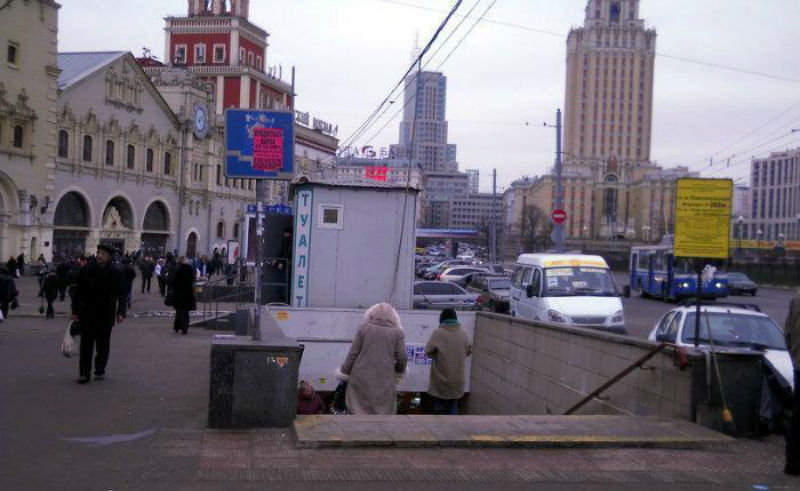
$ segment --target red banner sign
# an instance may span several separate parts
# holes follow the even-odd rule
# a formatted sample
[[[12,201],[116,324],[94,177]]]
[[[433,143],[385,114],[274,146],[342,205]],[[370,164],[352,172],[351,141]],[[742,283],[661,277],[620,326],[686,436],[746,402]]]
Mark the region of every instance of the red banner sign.
[[[366,178],[378,181],[387,181],[388,167],[386,166],[367,166],[366,171]]]
[[[253,168],[257,170],[266,171],[275,171],[281,169],[283,161],[283,136],[281,128],[268,128],[258,127],[254,128],[253,147]]]

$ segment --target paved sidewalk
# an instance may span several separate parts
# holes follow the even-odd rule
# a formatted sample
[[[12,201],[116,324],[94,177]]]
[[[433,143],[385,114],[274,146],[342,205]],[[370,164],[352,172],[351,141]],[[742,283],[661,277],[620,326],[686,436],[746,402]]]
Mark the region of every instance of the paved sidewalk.
[[[782,475],[783,443],[780,436],[686,449],[665,448],[587,448],[465,447],[385,448],[377,447],[302,448],[292,429],[213,430],[206,428],[209,382],[209,360],[212,331],[192,327],[187,336],[174,335],[169,318],[131,316],[113,331],[107,380],[77,386],[77,358],[65,359],[56,351],[67,319],[13,316],[0,326],[0,490],[127,490],[308,489],[314,487],[355,490],[492,489],[548,489],[571,490],[605,489],[722,490],[767,486],[770,490],[800,488],[800,480]],[[135,293],[133,311],[161,309],[161,298],[154,292],[142,296]],[[503,420],[488,418],[482,434],[504,434],[490,425]],[[639,422],[645,435],[652,421],[644,419]],[[346,426],[345,416],[332,423]]]

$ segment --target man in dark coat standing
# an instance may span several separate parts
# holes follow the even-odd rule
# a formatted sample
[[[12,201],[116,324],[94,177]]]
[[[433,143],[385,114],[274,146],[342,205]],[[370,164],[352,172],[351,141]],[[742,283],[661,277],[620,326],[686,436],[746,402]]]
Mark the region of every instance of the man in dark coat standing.
[[[176,333],[180,332],[185,336],[188,332],[190,311],[196,309],[196,300],[194,294],[194,275],[193,270],[187,258],[181,258],[180,264],[178,265],[172,280],[171,286],[173,298],[173,305],[176,311],[173,328]]]
[[[97,246],[96,262],[88,264],[80,270],[72,301],[72,318],[81,325],[80,359],[80,377],[77,383],[84,384],[90,381],[93,356],[96,348],[96,356],[94,356],[94,375],[96,380],[102,380],[105,376],[105,369],[109,358],[111,330],[114,324],[123,322],[126,316],[127,298],[122,273],[118,268],[111,264],[113,248],[102,244]]]
[[[141,293],[144,294],[145,292],[149,293],[151,286],[151,280],[155,270],[155,266],[153,261],[149,256],[145,256],[140,259],[138,263],[141,275]]]
[[[6,320],[8,317],[10,304],[17,298],[18,294],[15,284],[14,278],[15,272],[9,272],[8,268],[4,265],[0,265],[0,311],[2,311],[3,316]]]

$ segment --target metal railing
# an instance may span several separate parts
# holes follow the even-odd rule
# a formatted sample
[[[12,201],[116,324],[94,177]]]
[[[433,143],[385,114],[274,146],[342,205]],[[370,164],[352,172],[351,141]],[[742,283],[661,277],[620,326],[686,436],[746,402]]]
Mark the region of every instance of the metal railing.
[[[565,415],[570,415],[592,400],[596,398],[603,392],[618,382],[635,369],[642,367],[643,364],[665,348],[669,346],[675,347],[670,343],[660,343],[637,360],[630,364],[616,375],[611,378],[605,383],[593,391],[563,413]]]
[[[214,326],[221,315],[220,304],[233,303],[237,309],[244,305],[253,304],[254,298],[247,299],[248,293],[252,297],[256,288],[255,273],[245,266],[240,265],[233,274],[235,275],[232,284],[228,286],[229,278],[229,273],[222,272],[221,276],[210,279],[203,283],[195,285],[195,289],[208,289],[203,296],[203,318],[207,321],[211,320]],[[277,261],[282,261],[284,265],[283,281],[277,282],[262,282],[262,287],[278,287],[283,289],[283,296],[288,302],[290,285],[289,270],[289,258],[265,258],[265,265],[273,264]],[[218,288],[231,286],[230,291],[220,295]],[[242,272],[244,268],[246,272],[246,279],[242,281]],[[276,305],[286,305],[280,302],[271,302]]]

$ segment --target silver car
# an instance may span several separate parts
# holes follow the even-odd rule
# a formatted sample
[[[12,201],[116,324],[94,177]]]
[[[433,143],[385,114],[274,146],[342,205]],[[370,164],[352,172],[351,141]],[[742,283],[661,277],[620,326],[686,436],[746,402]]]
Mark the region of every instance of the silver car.
[[[459,286],[452,283],[436,281],[418,281],[414,283],[413,292],[413,309],[435,309],[440,310],[446,308],[452,308],[458,310],[472,310],[476,308],[478,295],[468,292]]]

